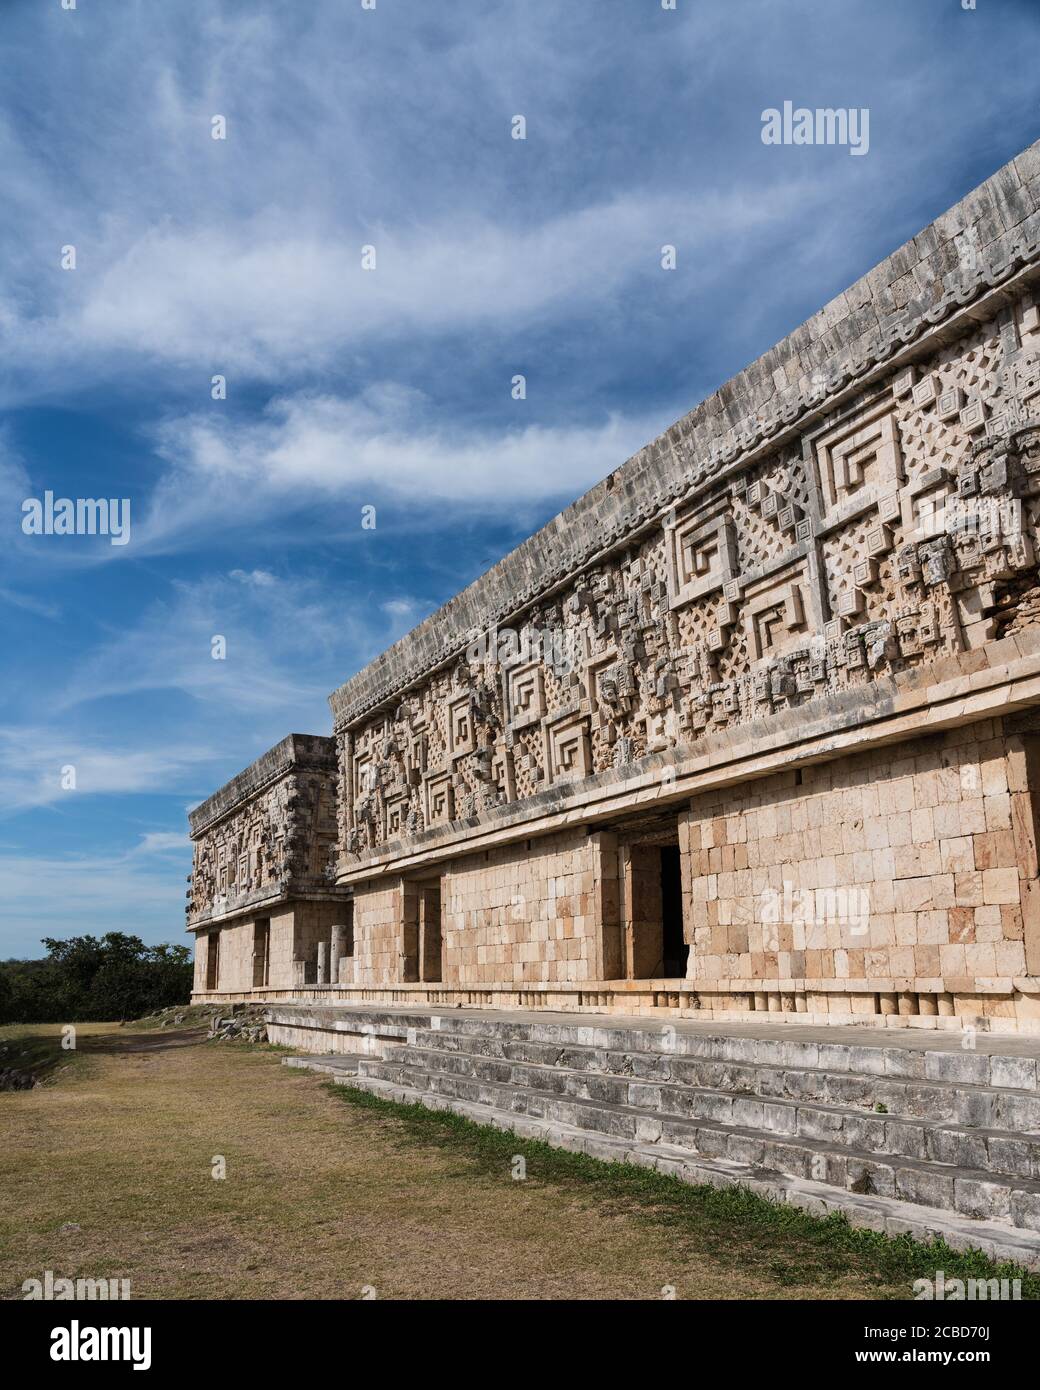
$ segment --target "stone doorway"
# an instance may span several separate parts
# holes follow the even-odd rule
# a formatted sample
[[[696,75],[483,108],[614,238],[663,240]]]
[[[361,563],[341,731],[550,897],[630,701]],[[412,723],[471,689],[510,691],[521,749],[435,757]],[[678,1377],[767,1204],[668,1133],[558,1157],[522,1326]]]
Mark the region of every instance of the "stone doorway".
[[[270,945],[270,918],[256,918],[254,925],[253,954],[252,958],[253,974],[252,982],[253,988],[267,987],[269,983]]]
[[[689,948],[684,938],[680,849],[678,843],[661,846],[660,851],[661,862],[662,934],[663,977],[667,979],[686,978]]]
[[[402,881],[402,963],[405,980],[427,983],[438,983],[444,980],[444,946],[441,925],[442,880],[438,878]]]
[[[439,879],[419,884],[419,930],[418,935],[419,973],[421,982],[441,982],[443,978],[443,942],[441,924],[441,885]]]
[[[213,991],[217,989],[219,978],[219,942],[220,934],[219,930],[209,932],[206,937],[206,991]]]
[[[677,817],[673,815],[626,823],[617,827],[621,879],[622,953],[624,977],[630,979],[684,979],[687,975],[689,948],[684,936],[681,866]]]

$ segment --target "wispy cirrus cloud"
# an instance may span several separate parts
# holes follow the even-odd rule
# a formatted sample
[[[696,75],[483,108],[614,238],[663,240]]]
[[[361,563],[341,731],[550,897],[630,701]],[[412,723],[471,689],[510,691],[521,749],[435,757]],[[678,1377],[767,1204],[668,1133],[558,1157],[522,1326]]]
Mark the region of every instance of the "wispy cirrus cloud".
[[[81,797],[152,794],[175,787],[203,765],[213,761],[214,750],[197,742],[156,747],[152,740],[104,738],[86,733],[63,734],[52,726],[26,723],[0,729],[0,811],[9,814],[60,803],[72,810]]]
[[[0,728],[0,809],[8,814],[49,805],[73,810],[86,798],[181,794],[219,784],[292,728],[324,732],[328,725],[327,693],[362,661],[402,633],[418,610],[407,595],[385,596],[357,613],[323,592],[315,578],[283,577],[259,567],[175,582],[168,597],[145,607],[131,626],[115,629],[79,656],[47,693],[24,692],[23,715]]]
[[[0,111],[5,190],[0,229],[8,266],[0,299],[7,397],[12,402],[118,380],[129,365],[163,364],[170,391],[201,389],[212,372],[231,373],[239,391],[252,379],[284,394],[286,383],[369,369],[373,358],[475,333],[504,344],[522,332],[571,332],[577,320],[646,301],[663,342],[680,335],[684,316],[717,312],[733,296],[733,276],[752,280],[733,308],[739,314],[788,302],[794,282],[819,286],[821,260],[855,259],[866,226],[847,211],[892,198],[893,162],[907,159],[905,131],[939,122],[938,76],[913,65],[913,88],[895,62],[871,71],[869,87],[876,109],[871,159],[833,161],[826,151],[762,153],[760,111],[788,96],[811,102],[826,86],[861,99],[863,53],[847,42],[857,25],[810,2],[691,7],[681,16],[604,0],[591,13],[547,3],[450,12],[417,0],[396,0],[393,14],[329,7],[307,12],[216,12],[206,0],[165,7],[129,0],[118,12],[48,13],[10,25],[0,69],[16,99]],[[890,6],[883,25],[888,52],[912,55],[922,42],[922,17]],[[951,29],[943,83],[977,67],[972,18]],[[656,265],[664,241],[679,246],[683,273],[666,284]],[[1014,63],[1002,75],[1006,100],[1015,101],[1020,81]],[[510,139],[510,120],[526,111],[528,140]],[[77,248],[75,272],[58,268],[64,245]],[[376,247],[377,269],[362,270],[361,246]],[[210,139],[216,114],[227,121],[227,140]],[[781,91],[776,52],[790,58]],[[67,119],[69,110],[88,110],[89,122]]]
[[[647,295],[659,290],[662,245],[678,245],[685,268],[675,310],[715,284],[736,255],[765,249],[796,207],[824,206],[834,187],[804,172],[757,196],[742,188],[690,195],[639,190],[524,225],[474,210],[417,226],[382,223],[301,231],[298,217],[266,213],[240,221],[124,228],[103,245],[81,249],[77,271],[56,283],[42,313],[6,307],[6,337],[18,346],[17,374],[26,381],[35,365],[50,371],[74,360],[90,376],[109,373],[131,358],[160,361],[204,382],[206,369],[232,375],[234,390],[244,377],[276,383],[327,370],[348,351],[378,351],[404,337],[423,339],[478,331],[498,336],[563,322],[642,284]],[[362,248],[373,248],[366,268]]]
[[[397,507],[426,509],[438,503],[500,512],[555,496],[565,498],[583,491],[671,422],[667,411],[632,419],[617,414],[587,426],[550,426],[521,422],[524,406],[517,403],[518,424],[510,428],[463,426],[441,419],[424,393],[391,382],[376,385],[352,399],[326,395],[301,394],[275,399],[262,414],[244,423],[209,412],[166,421],[160,431],[157,448],[167,466],[133,535],[134,552],[144,554],[203,543],[216,528],[227,530],[251,526],[261,519],[343,499],[352,501],[351,525],[360,538],[360,506],[389,498]]]
[[[162,692],[175,692],[206,708],[205,718],[267,722],[287,719],[307,709],[327,720],[324,701],[329,689],[327,669],[352,660],[355,646],[382,640],[383,631],[394,625],[341,610],[312,578],[280,578],[268,571],[237,569],[174,582],[168,597],[147,606],[131,627],[114,631],[73,665],[53,707],[56,713],[101,700]],[[193,720],[204,716],[193,707],[184,713]]]

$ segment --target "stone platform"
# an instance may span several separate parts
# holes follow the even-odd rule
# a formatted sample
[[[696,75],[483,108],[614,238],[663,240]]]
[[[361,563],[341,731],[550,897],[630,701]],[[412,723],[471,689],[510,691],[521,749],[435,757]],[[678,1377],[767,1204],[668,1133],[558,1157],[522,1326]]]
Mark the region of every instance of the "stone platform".
[[[1036,1039],[949,1033],[751,1023],[727,1030],[708,1022],[659,1023],[611,1016],[279,1004],[269,1009],[270,1040],[302,1048],[307,1055],[286,1059],[288,1064],[326,1072],[338,1082],[396,1101],[419,1103],[599,1158],[646,1165],[693,1183],[739,1185],[819,1214],[842,1211],[853,1225],[926,1239],[941,1235],[950,1244],[1040,1269],[1040,1043]]]

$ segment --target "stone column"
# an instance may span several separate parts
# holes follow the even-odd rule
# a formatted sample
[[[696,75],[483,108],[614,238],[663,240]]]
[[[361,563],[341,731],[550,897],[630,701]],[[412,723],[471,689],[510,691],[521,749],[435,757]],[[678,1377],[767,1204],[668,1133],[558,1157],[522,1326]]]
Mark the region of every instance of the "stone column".
[[[398,976],[398,982],[413,982],[419,980],[419,889],[416,883],[402,878],[399,883],[399,920],[400,942]]]
[[[328,983],[328,952],[329,948],[327,942],[323,941],[318,943],[317,952],[317,985],[324,985]]]
[[[344,945],[346,930],[343,925],[331,925],[331,938],[329,968],[329,982],[334,985],[339,984],[339,962],[344,953]]]
[[[605,832],[599,832],[590,837],[595,909],[594,978],[598,980],[616,980],[624,977],[624,950],[619,852],[616,835]]]
[[[1026,974],[1040,975],[1040,847],[1040,742],[1035,729],[1025,733],[1008,738],[1006,763],[1008,787],[1011,801],[1011,818],[1015,852],[1018,868]]]

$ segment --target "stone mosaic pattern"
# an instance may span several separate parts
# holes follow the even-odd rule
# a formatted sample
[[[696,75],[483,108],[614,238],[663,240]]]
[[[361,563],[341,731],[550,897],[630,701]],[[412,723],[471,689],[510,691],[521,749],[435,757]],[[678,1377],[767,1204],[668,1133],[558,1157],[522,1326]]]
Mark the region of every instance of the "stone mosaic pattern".
[[[770,453],[780,458],[809,413],[830,410],[834,401],[862,393],[890,375],[899,357],[925,354],[917,349],[992,291],[1014,293],[1014,277],[1040,260],[1040,141],[995,174],[626,463],[334,693],[330,700],[337,727],[351,724],[461,653],[475,633],[501,622],[584,568],[608,547],[620,545],[669,506],[682,503],[750,460]]]
[[[1037,586],[1037,529],[1040,499],[1040,307],[1029,290],[917,365],[902,368],[771,455],[698,488],[661,514],[624,548],[585,569],[505,629],[491,629],[460,657],[374,716],[337,727],[340,793],[340,844],[346,866],[355,855],[611,770],[622,771],[650,754],[694,746],[700,738],[986,644],[1027,613]]]
[[[190,815],[194,853],[187,908],[189,926],[275,899],[335,891],[329,877],[336,849],[336,788],[333,740],[317,736],[290,735]]]

